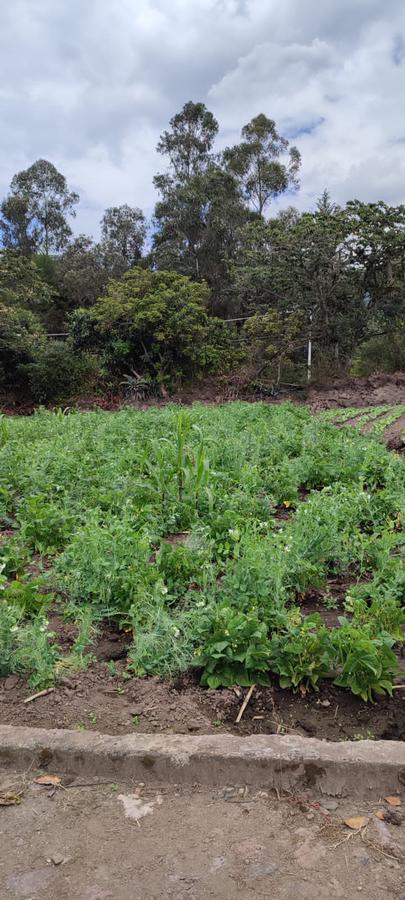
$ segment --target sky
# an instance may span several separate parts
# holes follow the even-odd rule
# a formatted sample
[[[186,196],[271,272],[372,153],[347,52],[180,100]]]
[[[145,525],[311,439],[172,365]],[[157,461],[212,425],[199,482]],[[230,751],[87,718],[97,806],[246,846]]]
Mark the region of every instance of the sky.
[[[82,198],[73,230],[98,237],[100,217],[106,207],[125,203],[142,208],[150,216],[156,199],[151,178],[158,171],[164,171],[165,163],[155,150],[160,133],[187,100],[202,101],[215,113],[220,125],[217,148],[236,143],[242,126],[261,111],[275,120],[280,132],[298,146],[302,154],[301,189],[294,197],[283,198],[279,205],[293,204],[300,209],[311,209],[325,186],[339,204],[356,197],[366,202],[381,199],[394,205],[405,201],[405,0],[126,0],[7,0],[3,0],[0,33],[0,197],[6,195],[13,174],[41,157],[52,161]]]

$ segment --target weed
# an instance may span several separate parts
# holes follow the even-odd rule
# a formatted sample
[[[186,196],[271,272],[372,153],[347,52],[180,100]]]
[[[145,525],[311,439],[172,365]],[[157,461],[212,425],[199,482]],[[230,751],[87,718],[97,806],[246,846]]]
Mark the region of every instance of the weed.
[[[36,580],[30,580],[22,575],[22,580],[16,579],[7,586],[4,592],[4,597],[7,603],[16,605],[23,610],[24,616],[32,616],[40,611],[44,611],[51,603],[54,595],[49,592],[45,593],[40,590],[42,584]]]
[[[0,675],[5,676],[11,673],[15,670],[15,662],[16,638],[23,615],[23,611],[14,604],[9,605],[3,597],[0,602]]]
[[[361,732],[353,734],[349,740],[356,741],[371,740],[375,740],[376,738],[374,733],[369,729],[368,729],[363,733]]]
[[[330,594],[328,593],[323,596],[322,601],[324,607],[328,610],[333,611],[331,610],[336,610],[338,607],[337,599]]]
[[[117,666],[115,660],[111,660],[106,663],[106,665],[107,669],[110,675],[114,677],[117,676],[118,672]]]
[[[8,440],[9,434],[8,422],[5,415],[1,414],[0,417],[0,449],[5,446]]]

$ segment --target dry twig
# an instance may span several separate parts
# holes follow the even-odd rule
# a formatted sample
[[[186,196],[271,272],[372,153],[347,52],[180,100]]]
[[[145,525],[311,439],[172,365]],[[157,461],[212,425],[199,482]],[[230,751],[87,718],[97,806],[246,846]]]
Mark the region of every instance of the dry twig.
[[[55,690],[54,686],[50,688],[46,689],[39,692],[27,698],[22,701],[26,704],[31,702],[41,697],[51,693],[55,691]]]
[[[253,692],[255,688],[255,684],[253,684],[249,689],[243,702],[236,719],[234,724],[238,724],[240,722],[246,708],[251,698]]]

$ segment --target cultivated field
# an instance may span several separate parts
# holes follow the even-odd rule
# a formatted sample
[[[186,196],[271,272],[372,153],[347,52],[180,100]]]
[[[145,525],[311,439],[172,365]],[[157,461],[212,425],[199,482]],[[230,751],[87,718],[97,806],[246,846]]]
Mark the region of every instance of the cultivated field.
[[[386,449],[381,439],[384,428],[404,413],[404,406],[327,412],[315,417],[303,406],[236,403],[220,406],[168,407],[141,411],[70,413],[40,411],[27,418],[1,419],[0,484],[1,547],[0,673],[4,678],[17,672],[30,680],[26,693],[42,690],[91,667],[99,645],[110,628],[121,652],[104,655],[105,678],[117,675],[117,658],[126,658],[118,673],[125,678],[154,675],[169,678],[190,672],[208,688],[255,685],[298,689],[299,698],[326,684],[354,693],[366,702],[391,691],[398,676],[405,581],[403,560],[405,500],[404,459]],[[344,424],[356,417],[357,429]]]

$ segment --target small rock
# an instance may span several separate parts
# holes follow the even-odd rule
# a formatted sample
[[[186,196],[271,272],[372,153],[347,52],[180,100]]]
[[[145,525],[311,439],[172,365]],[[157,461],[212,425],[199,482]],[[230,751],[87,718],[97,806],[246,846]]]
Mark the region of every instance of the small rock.
[[[403,816],[400,812],[390,809],[386,809],[388,810],[384,810],[384,820],[394,825],[399,826],[403,823]]]
[[[405,847],[403,844],[399,844],[392,836],[385,822],[373,817],[370,822],[370,836],[372,841],[378,844],[392,855],[396,856],[400,859],[404,859]]]
[[[299,725],[307,734],[311,735],[315,735],[317,730],[317,726],[312,722],[308,720],[300,719],[302,720],[297,720],[297,725]]]
[[[217,857],[214,857],[211,862],[210,872],[213,873],[223,866],[225,863],[225,857],[221,856]]]
[[[190,732],[194,732],[200,730],[201,727],[201,723],[195,720],[191,720],[193,721],[189,721],[187,725],[188,729]]]
[[[325,708],[330,707],[330,705],[331,705],[329,700],[326,699],[322,701],[321,700],[320,705]]]
[[[279,727],[277,723],[272,721],[269,721],[266,725],[267,732],[271,734],[278,734],[279,732]]]
[[[143,707],[131,707],[130,711],[130,715],[135,716],[139,716],[143,714]],[[149,717],[152,718],[152,717],[153,716]]]
[[[277,865],[270,863],[256,863],[249,866],[248,876],[252,879],[257,879],[273,875],[277,872],[278,868]]]
[[[62,686],[71,689],[75,689],[76,685],[72,682],[72,680],[67,677],[64,676],[58,679],[58,683]]]
[[[236,791],[235,787],[232,786],[228,786],[223,792],[223,798],[224,800],[228,800],[234,797]]]
[[[338,803],[336,800],[327,798],[321,801],[321,805],[325,810],[330,811],[335,811],[338,807]]]
[[[6,690],[11,690],[15,688],[19,682],[19,676],[17,675],[11,675],[6,678],[4,685]]]
[[[326,850],[323,845],[313,842],[309,838],[294,852],[294,857],[297,863],[304,868],[314,868],[319,866],[319,862],[326,854]]]
[[[54,853],[50,858],[51,862],[56,866],[57,866],[61,865],[64,861],[64,857],[60,854]]]

